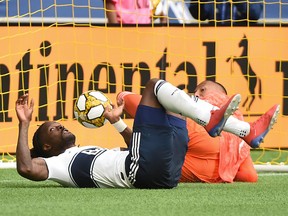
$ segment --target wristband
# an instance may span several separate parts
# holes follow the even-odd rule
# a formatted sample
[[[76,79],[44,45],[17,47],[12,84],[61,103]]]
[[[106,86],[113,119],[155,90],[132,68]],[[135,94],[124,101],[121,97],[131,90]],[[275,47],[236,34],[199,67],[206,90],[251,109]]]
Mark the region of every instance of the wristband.
[[[127,128],[127,126],[121,118],[120,119],[120,120],[115,123],[112,124],[120,134],[122,132]]]

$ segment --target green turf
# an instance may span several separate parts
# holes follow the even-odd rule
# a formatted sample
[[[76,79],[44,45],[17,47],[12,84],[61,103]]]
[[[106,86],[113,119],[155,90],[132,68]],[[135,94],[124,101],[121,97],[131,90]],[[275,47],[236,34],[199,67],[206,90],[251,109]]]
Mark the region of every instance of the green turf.
[[[261,149],[251,150],[251,157],[255,164],[260,164],[270,162],[268,163],[274,164],[278,164],[282,162],[283,163],[287,164],[288,162],[288,153],[287,149],[281,149],[283,150],[275,149],[266,149],[265,148]]]
[[[153,215],[158,216],[179,215],[211,215],[215,216],[232,215],[269,215],[278,216],[287,215],[288,193],[288,174],[260,174],[258,183],[209,184],[180,184],[177,188],[169,190],[150,190],[128,189],[82,189],[64,188],[50,181],[44,182],[34,182],[24,179],[18,175],[15,169],[0,169],[0,196],[1,215],[29,216],[36,215],[42,216],[47,215],[53,215],[57,216],[66,215],[84,215],[130,216]]]

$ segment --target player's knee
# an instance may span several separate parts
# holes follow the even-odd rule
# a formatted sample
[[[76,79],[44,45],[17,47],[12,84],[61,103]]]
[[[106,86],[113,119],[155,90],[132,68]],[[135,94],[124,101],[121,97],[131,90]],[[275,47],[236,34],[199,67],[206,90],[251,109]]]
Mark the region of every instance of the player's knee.
[[[158,83],[156,82],[160,80],[157,78],[153,78],[149,80],[146,84],[145,88],[148,90],[149,90],[153,91],[156,83]]]
[[[151,78],[146,84],[144,91],[142,95],[142,98],[140,103],[143,105],[155,107],[160,107],[160,105],[157,99],[155,93],[154,95],[154,90],[156,83],[160,80],[157,78]]]
[[[161,79],[155,78],[153,78],[149,80],[146,84],[145,89],[143,95],[144,97],[146,93],[148,95],[154,94],[152,95],[156,96],[155,91],[155,87],[160,80]]]

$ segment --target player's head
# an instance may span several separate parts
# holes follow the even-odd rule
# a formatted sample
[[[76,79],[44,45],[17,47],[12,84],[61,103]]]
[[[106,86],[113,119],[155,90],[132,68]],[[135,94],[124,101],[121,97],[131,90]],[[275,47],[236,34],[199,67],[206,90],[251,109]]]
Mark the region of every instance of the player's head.
[[[43,123],[40,127],[39,125],[39,127],[34,134],[33,139],[33,149],[31,149],[31,156],[34,157],[49,157],[58,155],[63,152],[68,148],[75,145],[75,135],[68,131],[64,126],[57,122],[49,122],[51,121]]]
[[[225,88],[222,84],[219,83],[214,81],[207,80],[202,82],[196,87],[196,88],[194,92],[195,96],[196,96],[200,98],[204,98],[206,95],[217,92],[219,93],[219,92],[227,95],[227,92]]]

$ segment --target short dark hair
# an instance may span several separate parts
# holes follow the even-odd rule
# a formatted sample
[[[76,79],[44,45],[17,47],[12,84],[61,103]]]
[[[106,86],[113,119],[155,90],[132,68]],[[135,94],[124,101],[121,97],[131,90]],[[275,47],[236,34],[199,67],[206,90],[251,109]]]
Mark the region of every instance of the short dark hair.
[[[226,89],[221,83],[214,81],[216,84],[220,86],[225,93],[227,96],[228,94],[228,93]]]

